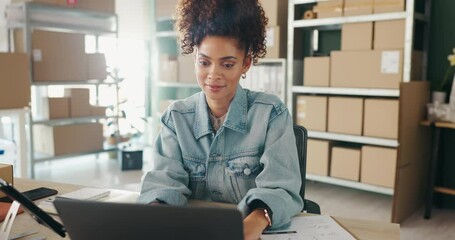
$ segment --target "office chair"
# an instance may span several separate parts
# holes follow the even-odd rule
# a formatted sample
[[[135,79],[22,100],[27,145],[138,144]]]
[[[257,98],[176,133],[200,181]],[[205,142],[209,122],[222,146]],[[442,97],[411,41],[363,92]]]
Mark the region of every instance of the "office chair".
[[[316,214],[320,214],[320,208],[318,204],[310,200],[305,199],[305,193],[306,171],[306,167],[307,145],[307,141],[308,137],[307,130],[302,126],[294,125],[294,133],[295,135],[298,154],[302,183],[300,191],[300,195],[304,202],[304,206],[301,212],[304,212]]]

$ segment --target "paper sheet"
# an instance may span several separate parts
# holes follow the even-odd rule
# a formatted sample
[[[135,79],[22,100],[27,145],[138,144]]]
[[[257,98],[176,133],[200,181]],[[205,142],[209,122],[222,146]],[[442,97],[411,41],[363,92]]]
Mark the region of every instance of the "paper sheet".
[[[261,238],[263,240],[303,240],[307,239],[316,240],[355,240],[355,237],[354,237],[329,216],[316,215],[318,216],[300,216],[292,218],[291,226],[288,229],[265,232],[269,234],[263,234]]]

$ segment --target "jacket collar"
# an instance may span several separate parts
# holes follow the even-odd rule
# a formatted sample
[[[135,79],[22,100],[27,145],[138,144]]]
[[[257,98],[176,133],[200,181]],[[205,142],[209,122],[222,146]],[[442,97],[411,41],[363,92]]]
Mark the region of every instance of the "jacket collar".
[[[237,87],[235,95],[233,99],[230,104],[226,118],[222,126],[239,132],[246,133],[247,131],[247,98],[246,93],[243,89],[239,84]],[[194,125],[194,130],[195,138],[198,139],[203,136],[207,134],[211,133],[213,128],[210,120],[206,98],[205,94],[201,92],[198,103],[196,107],[196,121]]]

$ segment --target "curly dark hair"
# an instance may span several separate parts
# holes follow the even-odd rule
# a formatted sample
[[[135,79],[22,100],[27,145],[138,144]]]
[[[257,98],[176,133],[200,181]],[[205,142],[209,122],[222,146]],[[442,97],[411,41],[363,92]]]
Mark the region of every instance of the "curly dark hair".
[[[231,37],[238,40],[239,47],[245,50],[246,54],[252,57],[253,63],[256,64],[259,58],[263,58],[266,53],[266,44],[265,39],[268,20],[262,7],[258,0],[180,0],[177,6],[177,11],[174,18],[176,31],[179,32],[179,37],[180,45],[183,54],[189,54],[193,52],[195,46],[199,46],[205,36],[222,36]]]

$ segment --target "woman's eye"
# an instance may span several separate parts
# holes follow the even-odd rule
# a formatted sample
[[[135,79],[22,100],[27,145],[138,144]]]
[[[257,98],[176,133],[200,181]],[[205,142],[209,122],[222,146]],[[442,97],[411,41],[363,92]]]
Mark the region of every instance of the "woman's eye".
[[[235,65],[231,63],[227,63],[222,65],[226,68],[231,68]]]
[[[208,66],[209,64],[209,62],[207,61],[202,61],[202,60],[198,62],[200,66]]]

